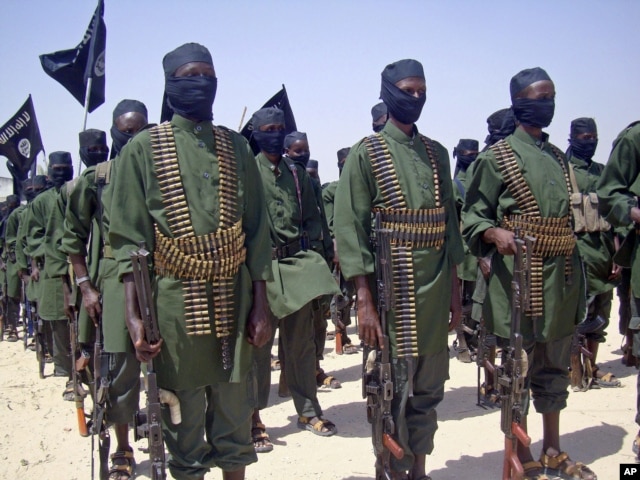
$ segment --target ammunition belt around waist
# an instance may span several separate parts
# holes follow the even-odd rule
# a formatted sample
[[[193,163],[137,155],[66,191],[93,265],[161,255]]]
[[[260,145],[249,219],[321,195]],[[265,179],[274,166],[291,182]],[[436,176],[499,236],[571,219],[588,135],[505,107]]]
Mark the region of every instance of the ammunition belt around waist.
[[[380,209],[381,217],[381,227],[388,231],[391,244],[395,246],[403,246],[410,249],[433,248],[441,248],[444,243],[446,230],[446,213],[444,207],[438,207],[429,209]]]
[[[221,230],[201,236],[189,235],[177,238],[169,238],[162,234],[156,224],[155,231],[154,270],[157,275],[182,279],[209,281],[215,283],[223,279],[233,278],[239,267],[246,260],[245,235],[242,229],[242,224],[239,220],[233,227]]]
[[[545,258],[562,255],[568,256],[572,254],[576,244],[576,240],[568,216],[562,217],[543,217],[524,215],[512,215],[504,218],[502,222],[502,227],[511,231],[519,230],[522,236],[530,236],[535,238],[532,255]]]
[[[309,241],[307,232],[304,232],[302,236],[284,245],[277,247],[272,247],[272,260],[278,260],[289,257],[293,256],[299,252],[308,250],[309,246]]]

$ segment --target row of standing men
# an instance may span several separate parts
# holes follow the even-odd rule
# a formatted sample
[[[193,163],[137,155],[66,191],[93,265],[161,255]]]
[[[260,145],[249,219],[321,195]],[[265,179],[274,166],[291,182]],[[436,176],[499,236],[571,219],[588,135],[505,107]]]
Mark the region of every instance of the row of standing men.
[[[478,145],[462,141],[454,154],[458,160],[457,181],[451,182],[448,153],[442,145],[420,134],[415,125],[427,97],[423,65],[412,59],[389,64],[381,75],[381,96],[387,111],[373,110],[375,134],[338,153],[341,181],[319,188],[302,165],[310,158],[306,135],[297,132],[285,138],[284,114],[279,109],[261,109],[252,116],[253,136],[261,150],[255,158],[244,137],[211,123],[217,77],[207,48],[186,43],[163,58],[168,105],[174,113],[170,123],[148,126],[144,104],[127,99],[116,107],[111,132],[114,145],[109,163],[104,132],[81,132],[81,159],[93,165],[72,181],[71,155],[64,151],[50,154],[48,183],[36,177],[25,186],[41,193],[24,208],[7,216],[7,228],[17,218],[17,236],[6,233],[6,251],[28,286],[27,296],[51,330],[49,346],[57,375],[72,375],[68,318],[74,306],[67,256],[82,298],[78,343],[90,346],[100,328],[110,360],[107,419],[114,427],[118,446],[112,458],[112,478],[130,478],[134,463],[127,426],[138,407],[140,363],[154,358],[160,386],[176,394],[183,419],[177,426],[163,411],[164,439],[170,455],[168,466],[175,479],[203,478],[211,466],[221,467],[224,479],[243,479],[245,466],[255,461],[257,452],[273,449],[258,411],[268,405],[272,344],[278,327],[283,381],[294,401],[300,428],[325,437],[335,434],[338,427],[323,416],[316,392],[319,383],[336,387],[337,381],[318,368],[327,326],[321,298],[333,295],[347,297],[336,333],[347,346],[348,298],[356,292],[360,338],[368,348],[380,348],[384,334],[389,334],[393,384],[393,437],[404,453],[403,458],[377,458],[376,477],[426,479],[426,456],[432,452],[437,420],[435,408],[442,399],[448,372],[447,333],[459,327],[462,313],[457,267],[466,257],[462,235],[472,256],[489,259],[484,298],[479,298],[487,331],[508,339],[515,230],[536,237],[536,249],[531,255],[537,274],[536,297],[521,326],[529,362],[525,386],[544,422],[543,451],[539,461],[521,444],[517,452],[527,478],[545,478],[547,469],[586,479],[597,478],[586,466],[572,461],[560,448],[559,413],[566,405],[571,345],[576,325],[585,317],[588,291],[595,314],[587,318],[608,317],[606,293],[614,286],[613,236],[600,217],[593,221],[593,184],[601,169],[591,160],[597,135],[591,118],[572,122],[568,160],[541,130],[552,121],[555,93],[551,79],[540,67],[523,71],[511,79],[512,113],[491,126],[486,149],[473,161]],[[373,212],[379,215],[387,231],[397,232],[391,243],[392,285],[399,303],[387,313],[388,332],[382,330],[372,278],[378,268],[371,244]],[[153,345],[145,340],[129,254],[144,242],[153,257],[154,295],[162,341]],[[575,234],[599,252],[607,250],[606,268],[575,247]],[[333,261],[353,287],[340,289],[329,268]],[[596,371],[591,380],[604,386],[618,380]],[[602,340],[603,325],[599,324],[589,346]],[[456,195],[461,201],[462,237],[456,207]],[[588,282],[585,286],[580,255],[585,259]],[[525,429],[529,394],[523,396]],[[592,285],[589,269],[599,269]],[[70,384],[64,394],[75,394]]]

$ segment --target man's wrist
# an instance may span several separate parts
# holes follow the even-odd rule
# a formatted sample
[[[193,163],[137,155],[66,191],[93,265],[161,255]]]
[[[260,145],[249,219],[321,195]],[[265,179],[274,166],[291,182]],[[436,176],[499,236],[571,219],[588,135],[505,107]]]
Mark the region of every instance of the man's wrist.
[[[84,275],[86,276],[77,277],[76,280],[76,285],[80,287],[82,283],[92,280],[91,279],[89,275]]]

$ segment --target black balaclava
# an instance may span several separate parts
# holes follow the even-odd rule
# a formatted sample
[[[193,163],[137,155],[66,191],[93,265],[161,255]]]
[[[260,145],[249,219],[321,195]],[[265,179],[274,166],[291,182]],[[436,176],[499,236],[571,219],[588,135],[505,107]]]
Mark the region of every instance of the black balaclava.
[[[72,179],[73,175],[72,159],[69,152],[61,151],[51,152],[49,156],[48,177],[50,182],[57,188],[61,187],[63,184]],[[63,166],[66,168],[53,168],[53,166]]]
[[[146,124],[148,113],[145,104],[137,100],[125,99],[118,103],[113,112],[112,123],[110,133],[112,140],[111,158],[115,158],[130,139],[133,138],[134,134],[123,132],[117,129],[116,124],[117,118],[124,114],[135,112],[144,115],[145,121]]]
[[[79,133],[80,157],[86,167],[90,167],[107,160],[109,151],[106,140],[106,133],[103,131],[95,129],[88,129]],[[89,147],[104,146],[105,148],[101,151],[89,151]]]
[[[516,118],[521,124],[539,128],[544,128],[550,125],[554,115],[555,105],[555,99],[539,99],[517,98],[517,95],[530,85],[539,81],[547,80],[551,82],[551,79],[545,70],[539,67],[527,69],[521,71],[512,78],[510,84],[510,92],[514,114]]]
[[[217,88],[217,78],[207,76],[177,77],[173,76],[178,68],[190,62],[203,62],[213,65],[211,54],[207,48],[197,43],[187,43],[166,54],[163,60],[163,65],[165,76],[165,90],[168,106],[176,113],[184,117],[192,118],[198,121],[213,120],[212,108]]]
[[[11,194],[6,197],[7,212],[7,216],[20,205],[20,200],[19,196],[14,194]]]
[[[381,75],[381,92],[380,97],[387,106],[389,113],[400,122],[404,124],[413,124],[419,119],[421,112],[426,101],[426,94],[417,98],[403,91],[395,85],[399,81],[409,77],[416,77],[425,78],[423,68],[419,61],[409,59],[405,59],[393,63],[386,66]]]
[[[590,163],[595,152],[598,142],[597,138],[593,139],[580,139],[576,136],[584,133],[597,134],[597,127],[595,121],[591,118],[582,117],[573,120],[571,123],[570,130],[569,147],[567,151],[567,157],[574,156]]]
[[[289,149],[291,145],[297,141],[308,141],[306,133],[302,132],[294,131],[285,136],[284,141],[284,149]],[[301,164],[306,168],[308,164],[310,157],[310,151],[309,153],[293,156],[289,153],[286,155],[294,161]]]
[[[259,130],[259,127],[270,124],[280,124],[285,126],[285,119],[283,111],[275,107],[271,107],[261,109],[255,112],[252,117],[251,122],[253,128],[252,135],[260,149],[270,154],[281,154],[283,149],[285,134],[284,128],[278,131],[264,132]]]
[[[349,154],[351,149],[350,147],[346,147],[337,151],[338,166],[339,170],[339,175],[341,174],[347,157]]]
[[[379,132],[383,129],[385,125],[388,120],[388,111],[387,107],[384,102],[380,102],[374,106],[371,110],[372,122],[372,128],[375,133]],[[375,123],[379,118],[385,116],[384,123]]]
[[[487,124],[489,133],[485,139],[486,146],[490,146],[505,138],[513,133],[516,127],[516,123],[514,114],[512,108],[505,108],[492,113],[487,119]]]
[[[477,140],[469,139],[460,139],[458,144],[453,150],[453,157],[457,159],[455,171],[457,173],[459,170],[466,171],[469,166],[474,162],[477,157],[478,153],[479,144]],[[459,153],[463,151],[472,151],[476,152],[475,154],[465,155]]]
[[[36,194],[36,192],[33,185],[33,179],[29,178],[22,182],[22,191],[25,198],[29,203],[35,198]]]
[[[49,184],[48,177],[45,175],[36,175],[36,176],[33,181],[33,186],[35,194],[35,196],[39,195],[39,194],[52,186]]]
[[[317,160],[310,159],[306,165],[306,170],[310,177],[319,181],[319,177],[318,170],[319,165]]]

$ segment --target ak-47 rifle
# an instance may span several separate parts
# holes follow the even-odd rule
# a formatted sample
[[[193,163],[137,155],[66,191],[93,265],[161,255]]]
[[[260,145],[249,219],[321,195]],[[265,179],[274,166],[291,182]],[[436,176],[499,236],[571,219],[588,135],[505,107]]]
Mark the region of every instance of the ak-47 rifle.
[[[527,236],[523,242],[516,230],[514,238],[516,249],[513,268],[511,314],[510,337],[509,346],[503,349],[503,364],[495,367],[494,382],[494,387],[500,390],[501,406],[501,429],[505,435],[505,448],[503,464],[503,480],[519,479],[523,478],[524,470],[517,454],[519,444],[529,448],[531,440],[527,433],[522,426],[522,399],[524,392],[524,384],[528,368],[527,355],[523,347],[523,340],[520,330],[521,321],[529,298],[529,282],[531,271],[530,255],[533,250],[533,239]]]
[[[86,417],[84,409],[84,398],[86,394],[83,389],[79,371],[76,364],[76,353],[79,351],[77,337],[77,311],[74,307],[70,307],[67,313],[69,324],[72,376],[74,400],[75,404],[79,434],[84,437],[89,436]],[[68,288],[71,293],[70,278],[66,274],[63,278],[64,288]]]
[[[102,322],[99,318],[95,332],[94,353],[93,408],[90,432],[91,434],[91,462],[92,480],[94,479],[95,464],[94,463],[95,441],[95,436],[98,435],[99,466],[100,480],[108,480],[109,476],[109,463],[110,437],[108,427],[106,423],[105,414],[107,406],[108,395],[108,391],[110,383],[108,368],[109,354],[103,351]]]
[[[390,479],[390,454],[399,459],[403,458],[404,452],[402,448],[394,439],[395,425],[391,412],[391,405],[394,390],[391,371],[390,354],[390,344],[387,329],[387,313],[394,307],[394,300],[392,284],[392,270],[390,244],[388,236],[389,231],[381,228],[380,214],[376,213],[375,221],[376,277],[378,300],[378,312],[381,323],[383,343],[382,348],[364,348],[363,396],[367,401],[367,420],[372,426],[372,441],[376,458],[376,480],[383,480]]]
[[[479,323],[478,332],[478,346],[476,354],[477,376],[477,405],[485,409],[486,407],[481,398],[481,372],[483,369],[487,370],[490,374],[495,375],[495,367],[491,361],[491,352],[497,345],[497,339],[495,335],[488,332],[483,318]],[[486,384],[486,388],[490,387]]]
[[[147,393],[146,411],[137,411],[134,417],[134,440],[136,441],[142,438],[148,438],[151,472],[150,476],[152,480],[166,480],[165,457],[161,418],[161,403],[169,403],[172,423],[179,424],[181,420],[178,398],[170,392],[158,388],[155,371],[153,365],[153,360],[148,360],[147,365]],[[141,242],[139,250],[130,252],[130,257],[132,261],[134,282],[136,289],[138,304],[144,326],[146,341],[152,345],[157,343],[161,340],[152,294],[148,262],[147,258],[150,253],[146,249],[145,243]]]

